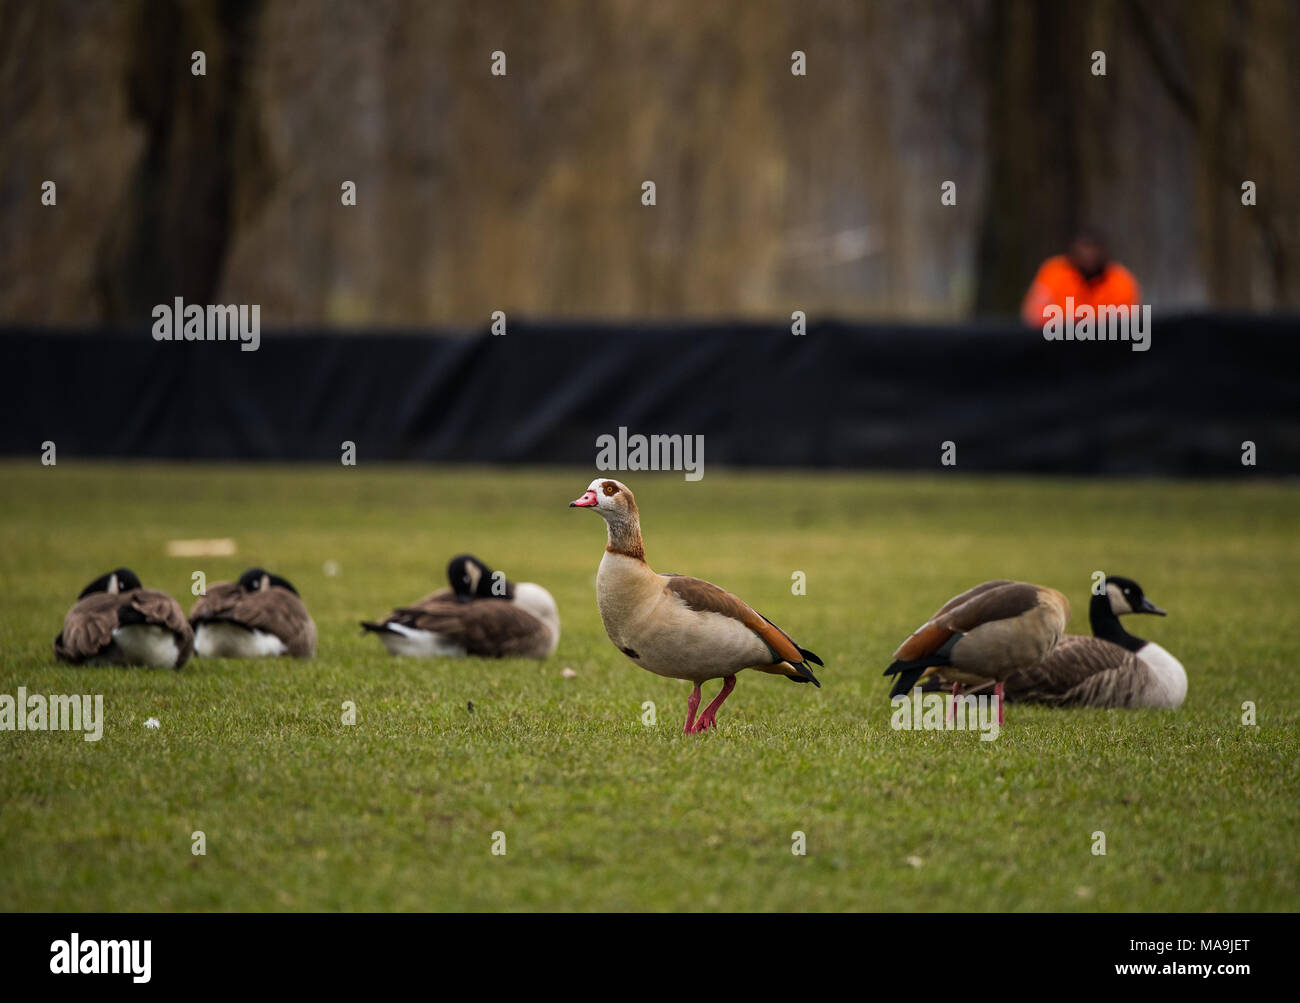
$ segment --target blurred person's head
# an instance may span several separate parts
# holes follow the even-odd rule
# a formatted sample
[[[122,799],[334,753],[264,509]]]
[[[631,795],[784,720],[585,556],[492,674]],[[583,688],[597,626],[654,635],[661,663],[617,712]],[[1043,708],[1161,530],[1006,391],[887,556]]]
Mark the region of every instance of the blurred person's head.
[[[1067,255],[1072,263],[1086,279],[1090,280],[1101,274],[1105,269],[1109,259],[1109,252],[1105,238],[1097,229],[1085,228],[1077,232],[1070,242]]]

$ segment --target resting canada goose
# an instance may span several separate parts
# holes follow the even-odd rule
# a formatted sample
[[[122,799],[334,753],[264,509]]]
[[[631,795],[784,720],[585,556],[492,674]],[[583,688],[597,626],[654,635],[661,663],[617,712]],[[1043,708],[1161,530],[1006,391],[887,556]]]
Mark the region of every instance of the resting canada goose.
[[[788,635],[731,593],[705,581],[685,576],[657,574],[646,564],[636,501],[628,488],[616,479],[597,479],[569,506],[594,509],[606,521],[608,542],[596,576],[597,603],[605,631],[615,646],[641,667],[662,676],[687,680],[694,684],[683,734],[704,731],[715,725],[716,712],[734,688],[738,671],[749,668],[820,686],[809,664],[824,665],[816,654],[798,646]],[[696,721],[702,681],[721,677],[724,682],[719,694]]]
[[[310,658],[316,650],[317,629],[297,591],[290,582],[261,568],[253,568],[244,572],[237,581],[211,585],[190,610],[190,621],[195,629],[195,650],[201,658],[245,658],[287,655],[299,658]]]
[[[383,623],[362,622],[363,629],[378,634],[390,654],[417,657],[517,657],[546,658],[555,651],[561,633],[558,609],[548,590],[534,583],[510,581],[471,555],[458,555],[448,564],[447,575],[452,588],[439,590],[407,606],[396,609]]]
[[[1152,603],[1135,580],[1117,576],[1107,576],[1105,594],[1092,596],[1089,613],[1093,636],[1066,635],[1048,655],[1033,666],[1014,673],[1005,680],[1006,697],[1009,701],[1040,703],[1064,706],[1176,708],[1182,704],[1187,690],[1187,676],[1180,662],[1160,645],[1130,635],[1120,623],[1120,615],[1140,613],[1164,616],[1166,612]]]
[[[1001,698],[1004,692],[1003,679],[1041,660],[1058,644],[1070,615],[1068,599],[1055,589],[1007,580],[987,581],[949,600],[899,647],[885,675],[898,675],[890,694],[891,698],[908,693],[919,680],[936,674],[953,684],[979,684],[995,680],[995,693]]]
[[[113,664],[180,668],[193,652],[194,636],[181,608],[175,599],[163,592],[144,589],[137,575],[129,569],[120,568],[98,578],[84,589],[66,615],[63,629],[54,642],[54,654],[59,661],[90,665]]]

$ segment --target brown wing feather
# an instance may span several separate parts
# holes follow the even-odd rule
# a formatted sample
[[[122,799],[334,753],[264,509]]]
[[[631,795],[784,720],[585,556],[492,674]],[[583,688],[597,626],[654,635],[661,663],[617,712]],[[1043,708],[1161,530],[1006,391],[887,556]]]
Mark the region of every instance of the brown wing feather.
[[[1018,584],[1012,580],[989,580],[973,587],[947,601],[930,619],[935,620],[979,595],[983,594],[992,589],[1007,585]]]
[[[1034,585],[1006,580],[993,580],[978,585],[949,600],[924,624],[900,645],[893,657],[898,660],[909,661],[933,653],[955,634],[967,632],[982,623],[1018,616],[1039,603],[1039,589]]]
[[[1121,646],[1097,637],[1065,635],[1051,653],[1039,662],[1008,677],[1005,683],[1007,699],[1023,702],[1045,703],[1063,706],[1093,706],[1126,707],[1135,699],[1142,678],[1139,662],[1135,654]]]
[[[168,594],[156,590],[142,589],[125,594],[129,597],[130,605],[143,617],[146,623],[165,628],[175,634],[180,648],[178,667],[188,659],[193,651],[194,636],[192,627],[179,603]]]
[[[760,637],[779,658],[797,665],[803,663],[805,659],[797,644],[783,631],[733,594],[709,582],[686,576],[667,576],[666,588],[681,598],[689,608],[701,612],[713,612],[738,620]]]
[[[124,598],[121,594],[95,593],[75,603],[66,614],[63,629],[54,642],[54,653],[57,659],[75,664],[96,657],[112,644],[112,631],[118,626],[118,610]]]
[[[426,602],[422,606],[398,609],[390,619],[412,628],[431,631],[465,647],[468,654],[483,657],[544,657],[549,646],[550,636],[545,626],[534,616],[510,602],[491,598],[478,598],[465,603],[445,600]]]
[[[199,598],[191,610],[189,619],[193,625],[208,621],[224,621],[273,634],[283,641],[290,654],[296,657],[311,657],[316,648],[316,627],[300,597],[287,589],[272,584],[253,592],[245,592],[236,582],[209,585],[206,595]]]
[[[156,590],[138,589],[122,593],[96,593],[81,600],[72,607],[65,618],[64,629],[55,640],[54,653],[59,660],[76,663],[107,655],[113,642],[112,631],[124,623],[142,622],[167,629],[176,635],[180,650],[177,668],[189,658],[193,650],[193,631],[180,606],[170,595]]]

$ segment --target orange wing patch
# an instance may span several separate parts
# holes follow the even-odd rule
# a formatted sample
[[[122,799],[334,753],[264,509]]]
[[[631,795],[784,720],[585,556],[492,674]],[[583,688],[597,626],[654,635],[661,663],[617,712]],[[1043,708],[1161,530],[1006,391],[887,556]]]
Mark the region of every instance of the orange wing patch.
[[[931,621],[924,625],[906,639],[895,652],[893,656],[895,660],[911,661],[932,653],[942,646],[955,633],[952,629]]]

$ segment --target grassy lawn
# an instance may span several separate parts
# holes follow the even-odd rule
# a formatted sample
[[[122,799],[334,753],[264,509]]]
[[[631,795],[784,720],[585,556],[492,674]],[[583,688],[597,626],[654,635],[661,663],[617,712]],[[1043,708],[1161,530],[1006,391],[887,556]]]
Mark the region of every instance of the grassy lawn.
[[[0,463],[0,693],[104,693],[107,724],[97,744],[74,733],[0,733],[0,909],[51,910],[1293,910],[1300,907],[1300,698],[1294,661],[1300,616],[1300,488],[1268,481],[1185,483],[710,471],[699,484],[668,474],[633,474],[652,567],[700,575],[737,592],[825,659],[821,690],[744,672],[713,733],[682,738],[688,685],[640,671],[607,642],[594,605],[594,575],[605,537],[599,517],[565,507],[594,476],[590,470],[376,467],[88,465],[65,460],[56,468]],[[892,731],[884,670],[897,643],[951,594],[988,577],[1024,578],[1066,590],[1076,608],[1071,630],[1085,633],[1088,578],[1094,568],[1135,577],[1171,616],[1129,624],[1182,659],[1191,683],[1181,711],[1060,711],[1011,705],[999,740],[981,743],[976,734]],[[221,581],[259,562],[296,584],[321,628],[315,661],[191,661],[181,672],[54,667],[50,644],[73,597],[93,577],[123,563],[189,607],[192,571]],[[394,660],[356,625],[440,584],[446,559],[462,550],[554,592],[565,628],[557,655],[545,661]],[[239,542],[236,558],[168,558],[168,539],[227,536]],[[1258,727],[1240,724],[1245,700],[1256,702]],[[807,596],[791,595],[792,572],[806,572]],[[207,856],[190,854],[192,831],[205,832]],[[356,702],[356,726],[340,723],[343,701]],[[794,831],[806,833],[807,856],[790,853]],[[657,727],[642,724],[644,702],[657,705]],[[507,854],[491,854],[493,832],[505,832]],[[1106,856],[1091,853],[1096,830],[1106,833]]]

